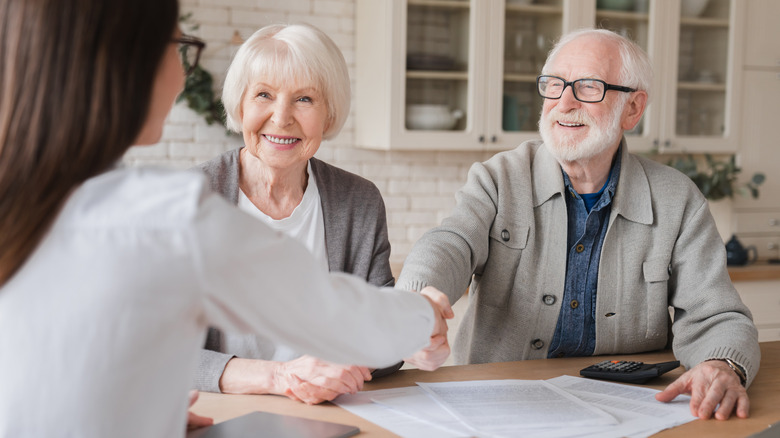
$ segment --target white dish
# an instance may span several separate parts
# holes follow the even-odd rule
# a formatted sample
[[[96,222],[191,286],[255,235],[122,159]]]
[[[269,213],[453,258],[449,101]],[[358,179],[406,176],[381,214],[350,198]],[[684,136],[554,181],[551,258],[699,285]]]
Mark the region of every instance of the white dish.
[[[456,125],[458,120],[465,115],[461,110],[451,110],[449,106],[436,104],[411,104],[406,106],[406,125],[407,129],[418,130],[450,130]]]

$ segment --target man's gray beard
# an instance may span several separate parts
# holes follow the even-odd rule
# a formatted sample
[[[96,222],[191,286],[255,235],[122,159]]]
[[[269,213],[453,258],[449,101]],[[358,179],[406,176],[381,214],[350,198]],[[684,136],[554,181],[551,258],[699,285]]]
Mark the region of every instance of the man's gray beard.
[[[610,114],[610,122],[606,128],[596,125],[591,117],[582,109],[578,109],[581,118],[589,127],[589,132],[586,138],[578,143],[572,138],[562,138],[562,143],[556,143],[553,138],[552,127],[549,121],[552,112],[546,115],[542,112],[540,120],[540,134],[548,151],[554,156],[559,163],[574,162],[586,163],[612,146],[622,138],[623,131],[620,125],[620,116],[626,103],[624,100],[617,105]]]

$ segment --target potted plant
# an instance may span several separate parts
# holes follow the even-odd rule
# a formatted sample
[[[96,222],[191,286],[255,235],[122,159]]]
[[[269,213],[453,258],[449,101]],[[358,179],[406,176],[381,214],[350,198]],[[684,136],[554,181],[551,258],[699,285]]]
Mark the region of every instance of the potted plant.
[[[726,198],[733,198],[734,194],[738,193],[743,196],[750,196],[755,199],[759,194],[758,187],[765,181],[765,175],[761,173],[755,173],[748,182],[740,184],[736,181],[741,170],[736,164],[735,155],[731,155],[727,161],[718,161],[709,154],[704,155],[705,167],[700,168],[699,163],[692,154],[687,154],[670,159],[666,164],[684,173],[693,181],[708,200],[714,201]]]
[[[717,160],[711,154],[705,154],[701,160],[690,154],[673,157],[665,163],[680,171],[690,178],[708,200],[710,209],[722,239],[726,242],[732,234],[732,209],[731,200],[736,193],[746,197],[758,198],[759,192],[758,187],[765,181],[765,174],[756,172],[747,182],[741,183],[737,180],[742,169],[736,165],[735,155],[731,155],[726,161]]]
[[[214,90],[213,76],[199,64],[186,78],[184,88],[175,102],[186,101],[188,107],[204,118],[207,124],[219,123],[224,126],[226,117],[224,107],[220,98],[215,95]],[[190,32],[197,30],[199,25],[190,23],[192,13],[188,13],[179,17],[179,21],[188,28]]]

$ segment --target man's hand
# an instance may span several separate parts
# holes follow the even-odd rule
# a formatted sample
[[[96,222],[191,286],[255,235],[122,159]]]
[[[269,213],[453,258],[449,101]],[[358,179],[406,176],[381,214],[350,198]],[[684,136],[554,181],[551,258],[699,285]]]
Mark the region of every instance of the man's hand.
[[[370,381],[372,377],[369,369],[365,367],[340,365],[331,363],[309,356],[303,356],[288,362],[280,363],[275,373],[274,379],[276,388],[275,393],[285,395],[291,399],[309,404],[316,404],[333,399],[342,394],[348,393],[353,394],[361,390],[365,381]]]
[[[447,326],[446,319],[450,319],[454,317],[454,313],[451,307],[447,296],[435,288],[430,286],[423,289],[420,293],[429,300],[435,311],[436,318],[436,322],[429,346],[422,349],[409,358],[403,359],[408,363],[426,371],[433,371],[443,364],[446,360],[450,353],[450,348],[447,338]]]
[[[208,417],[201,416],[196,414],[191,411],[188,411],[187,425],[187,429],[196,429],[202,427],[209,426],[213,424],[213,419]],[[189,407],[192,407],[197,400],[199,396],[199,392],[196,390],[191,390],[189,393]]]
[[[749,414],[749,399],[745,388],[741,385],[739,377],[723,360],[709,360],[701,363],[686,372],[664,390],[656,395],[656,399],[662,402],[668,402],[674,399],[679,394],[691,394],[690,408],[691,414],[702,419],[709,419],[715,411],[715,418],[719,420],[727,420],[735,409],[738,418],[747,418]]]

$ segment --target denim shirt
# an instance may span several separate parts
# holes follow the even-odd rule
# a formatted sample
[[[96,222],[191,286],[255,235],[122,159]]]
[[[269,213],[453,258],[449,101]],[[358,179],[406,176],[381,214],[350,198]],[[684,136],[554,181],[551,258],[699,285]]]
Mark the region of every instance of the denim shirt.
[[[612,201],[619,178],[621,154],[619,149],[607,181],[601,190],[601,194],[589,212],[582,197],[574,189],[567,174],[563,172],[568,221],[568,231],[567,242],[568,254],[563,302],[552,342],[548,354],[548,358],[561,357],[588,356],[592,354],[595,348],[595,314],[599,264],[602,247],[607,230]]]

